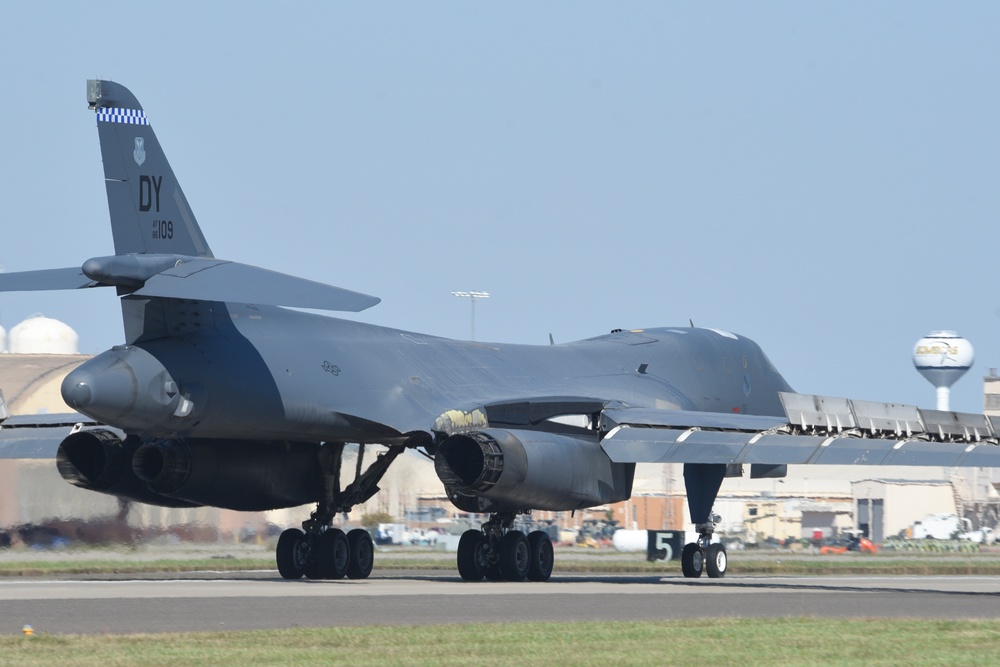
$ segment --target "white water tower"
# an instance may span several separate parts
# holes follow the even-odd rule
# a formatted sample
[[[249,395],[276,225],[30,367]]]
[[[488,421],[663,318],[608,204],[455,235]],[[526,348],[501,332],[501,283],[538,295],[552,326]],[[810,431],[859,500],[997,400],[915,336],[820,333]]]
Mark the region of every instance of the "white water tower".
[[[935,331],[916,342],[913,353],[913,361],[916,368],[924,377],[936,387],[937,397],[937,410],[950,411],[949,403],[950,387],[971,368],[974,358],[973,347],[969,342],[952,331]]]

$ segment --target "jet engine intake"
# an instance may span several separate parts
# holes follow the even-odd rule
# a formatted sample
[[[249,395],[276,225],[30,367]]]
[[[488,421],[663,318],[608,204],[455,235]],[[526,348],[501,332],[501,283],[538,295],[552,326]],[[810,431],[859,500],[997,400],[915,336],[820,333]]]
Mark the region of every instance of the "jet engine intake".
[[[158,494],[133,474],[131,463],[133,454],[142,442],[133,435],[122,440],[115,432],[104,429],[81,430],[68,436],[61,442],[57,454],[57,469],[63,478],[77,487],[123,497],[144,503],[168,507],[197,507],[195,503]]]
[[[459,488],[465,492],[476,493],[486,492],[494,486],[502,475],[505,463],[504,454],[497,440],[491,434],[480,432],[473,432],[468,434],[451,436],[443,442],[435,458],[435,469],[440,479],[448,486]],[[517,458],[513,465],[524,464],[524,451],[519,442],[514,447],[514,452]]]
[[[635,464],[613,464],[595,439],[539,431],[488,429],[482,431],[451,435],[440,443],[435,456],[435,469],[455,505],[464,511],[477,512],[521,511],[526,509],[571,510],[630,498]]]

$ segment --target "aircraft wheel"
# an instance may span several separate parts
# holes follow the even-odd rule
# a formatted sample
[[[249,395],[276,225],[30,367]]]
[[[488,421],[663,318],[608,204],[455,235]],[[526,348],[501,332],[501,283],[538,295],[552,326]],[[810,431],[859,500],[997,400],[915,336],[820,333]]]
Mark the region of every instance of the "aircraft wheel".
[[[528,579],[532,581],[547,581],[552,574],[554,563],[554,552],[551,540],[548,534],[542,531],[533,531],[527,536],[530,556]]]
[[[521,531],[511,531],[501,539],[499,547],[499,559],[500,571],[505,581],[524,581],[529,573],[531,558],[527,537]]]
[[[276,559],[278,571],[282,578],[292,580],[301,578],[304,573],[306,562],[306,546],[303,532],[298,529],[292,528],[283,531],[279,537],[276,549]]]
[[[347,533],[347,537],[349,556],[349,564],[347,570],[347,577],[351,579],[365,579],[369,577],[372,571],[374,562],[374,547],[372,539],[369,533],[362,529],[354,529]]]
[[[316,558],[305,567],[305,576],[311,579],[341,579],[346,575],[350,559],[350,553],[347,539],[344,533],[338,529],[332,528],[323,532],[316,541]]]
[[[697,543],[688,543],[683,549],[681,558],[682,570],[684,576],[690,578],[697,578],[701,576],[704,568],[704,555]]]
[[[321,537],[319,554],[320,558],[326,560],[326,578],[333,579],[340,579],[345,577],[349,567],[351,555],[347,538],[343,531],[339,529],[329,529]]]
[[[460,576],[467,581],[482,581],[488,565],[486,557],[486,538],[482,531],[473,529],[465,531],[462,535],[458,546],[457,563]]]
[[[721,578],[725,576],[728,564],[728,559],[726,551],[723,544],[712,544],[707,548],[705,556],[705,568],[710,578]]]

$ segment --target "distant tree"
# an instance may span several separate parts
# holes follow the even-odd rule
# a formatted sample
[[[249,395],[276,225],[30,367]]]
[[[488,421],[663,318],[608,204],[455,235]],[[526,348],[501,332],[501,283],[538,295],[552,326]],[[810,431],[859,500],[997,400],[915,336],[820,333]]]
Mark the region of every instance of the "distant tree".
[[[377,512],[365,513],[362,517],[361,522],[363,527],[370,529],[377,528],[379,524],[386,523],[393,523],[394,519],[389,513],[379,511],[381,512]]]

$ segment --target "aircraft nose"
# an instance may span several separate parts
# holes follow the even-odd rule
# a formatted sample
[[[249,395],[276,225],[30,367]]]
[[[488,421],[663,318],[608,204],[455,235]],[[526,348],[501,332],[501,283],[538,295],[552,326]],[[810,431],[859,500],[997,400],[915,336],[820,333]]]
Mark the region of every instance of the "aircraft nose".
[[[70,407],[90,417],[121,428],[142,428],[169,416],[175,407],[176,393],[168,390],[175,386],[166,371],[157,359],[144,350],[130,346],[114,348],[91,359],[69,373],[61,385],[62,397]]]
[[[136,381],[132,367],[122,359],[116,350],[111,350],[89,360],[68,374],[64,380],[61,389],[63,398],[69,406],[85,414],[101,420],[118,417],[130,411],[134,405],[136,396]]]
[[[90,388],[92,381],[90,374],[81,373],[74,377],[72,383],[64,383],[61,390],[64,401],[71,407],[77,411],[81,411],[90,405],[93,398],[93,394]]]

